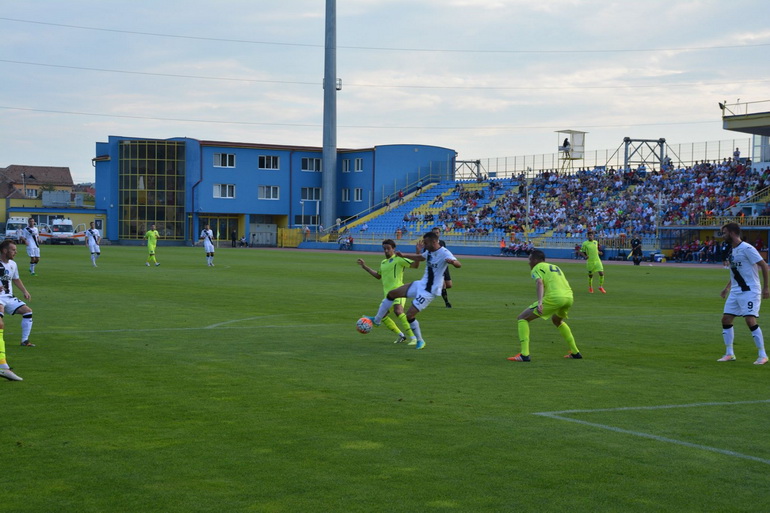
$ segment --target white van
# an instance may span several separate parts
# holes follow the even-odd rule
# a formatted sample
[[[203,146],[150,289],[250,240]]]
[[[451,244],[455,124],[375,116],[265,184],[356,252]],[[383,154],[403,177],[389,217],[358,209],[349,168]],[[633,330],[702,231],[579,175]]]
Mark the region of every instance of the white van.
[[[19,234],[20,230],[24,229],[28,224],[28,218],[24,217],[9,217],[6,224],[5,237],[6,240],[11,240],[18,245],[20,239]]]

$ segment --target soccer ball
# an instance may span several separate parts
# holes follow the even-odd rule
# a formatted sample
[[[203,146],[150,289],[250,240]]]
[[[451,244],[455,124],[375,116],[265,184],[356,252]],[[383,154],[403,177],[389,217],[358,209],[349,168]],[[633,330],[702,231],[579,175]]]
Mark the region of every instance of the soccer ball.
[[[356,328],[360,333],[365,334],[369,333],[373,329],[373,324],[371,320],[365,317],[361,317],[356,323]]]

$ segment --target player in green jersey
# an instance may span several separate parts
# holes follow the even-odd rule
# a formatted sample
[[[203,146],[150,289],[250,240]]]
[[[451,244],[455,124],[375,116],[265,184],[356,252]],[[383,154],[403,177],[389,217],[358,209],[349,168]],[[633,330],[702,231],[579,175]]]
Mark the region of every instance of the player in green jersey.
[[[599,248],[598,242],[595,238],[595,231],[587,231],[588,240],[584,241],[579,252],[587,259],[586,267],[588,272],[589,293],[593,293],[593,275],[595,271],[599,276],[599,291],[606,294],[606,290],[603,288],[604,278],[604,268],[600,256],[604,254]]]
[[[159,237],[159,233],[156,229],[156,225],[152,223],[150,229],[146,232],[144,237],[147,241],[148,255],[146,262],[146,266],[150,266],[150,263],[152,262],[157,266],[161,265],[156,261],[155,255],[157,240]]]
[[[533,303],[518,316],[518,334],[521,345],[521,352],[507,359],[511,361],[530,362],[529,344],[530,340],[530,322],[536,319],[549,317],[569,346],[569,351],[565,358],[582,359],[569,326],[564,322],[573,303],[573,295],[572,290],[564,274],[558,266],[545,262],[545,254],[540,250],[533,250],[529,257],[529,263],[531,270],[531,277],[535,280],[537,293],[537,301]]]
[[[392,239],[387,239],[382,242],[382,248],[386,258],[380,263],[379,272],[368,267],[363,259],[357,259],[357,263],[374,278],[382,281],[384,294],[403,285],[403,272],[405,268],[418,268],[419,262],[395,255],[396,244]],[[382,322],[389,329],[398,335],[395,343],[404,342],[409,336],[409,345],[416,345],[417,339],[409,325],[404,308],[407,298],[399,298],[394,301],[391,311],[395,314],[404,330],[400,330],[391,317],[384,317]]]

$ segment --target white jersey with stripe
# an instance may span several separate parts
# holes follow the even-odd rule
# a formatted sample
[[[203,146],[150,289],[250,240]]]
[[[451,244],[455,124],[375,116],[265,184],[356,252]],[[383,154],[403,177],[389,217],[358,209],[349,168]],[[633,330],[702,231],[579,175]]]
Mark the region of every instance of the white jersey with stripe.
[[[426,290],[434,295],[440,295],[443,287],[444,274],[449,264],[445,261],[448,259],[455,259],[454,255],[445,247],[441,247],[433,252],[427,251],[423,251],[422,255],[425,259],[426,266],[424,274],[420,282],[422,290]]]
[[[92,228],[88,228],[84,234],[86,239],[86,243],[89,248],[98,245],[98,241],[100,237],[99,229]]]
[[[39,230],[35,227],[31,227],[27,226],[27,227],[20,229],[20,236],[24,238],[27,246],[33,248],[39,248]]]
[[[741,242],[738,246],[734,247],[729,258],[731,278],[731,293],[740,291],[745,292],[751,291],[757,293],[761,293],[761,286],[757,264],[763,259],[754,246],[745,242]]]
[[[2,270],[0,270],[0,296],[7,297],[13,296],[13,287],[12,280],[19,279],[18,267],[14,260],[10,260],[7,262],[0,262],[0,266],[2,266]]]

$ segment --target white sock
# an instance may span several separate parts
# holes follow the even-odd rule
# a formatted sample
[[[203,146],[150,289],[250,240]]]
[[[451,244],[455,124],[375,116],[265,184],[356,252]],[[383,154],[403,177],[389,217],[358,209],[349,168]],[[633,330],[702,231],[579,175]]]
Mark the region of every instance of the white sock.
[[[411,328],[418,340],[423,340],[421,333],[419,322],[415,319],[409,323]]]
[[[389,300],[386,296],[382,301],[379,307],[379,309],[375,317],[375,323],[377,324],[381,323],[382,319],[386,316],[393,303],[393,300]]]
[[[21,325],[22,342],[28,340],[31,332],[33,321],[31,312],[28,314],[24,314],[22,318]]]
[[[763,336],[761,328],[757,325],[756,329],[751,332],[756,346],[758,350],[758,357],[768,357],[765,350]]]
[[[734,355],[733,348],[734,334],[734,330],[732,326],[729,328],[723,328],[722,332],[724,341],[726,348],[726,355]]]

